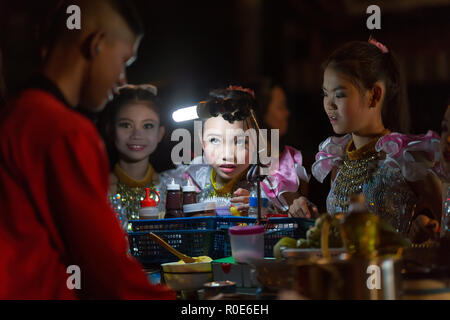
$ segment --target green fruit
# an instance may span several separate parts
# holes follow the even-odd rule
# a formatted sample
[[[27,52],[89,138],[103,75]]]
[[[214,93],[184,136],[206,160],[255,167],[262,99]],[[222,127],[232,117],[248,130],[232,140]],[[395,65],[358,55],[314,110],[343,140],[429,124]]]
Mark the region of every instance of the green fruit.
[[[284,237],[278,241],[275,245],[273,249],[274,257],[278,259],[282,258],[281,253],[281,249],[284,248],[296,248],[297,246],[297,240],[289,237]]]
[[[310,241],[315,241],[320,239],[321,233],[321,229],[317,227],[314,227],[307,231],[307,239],[312,240]]]
[[[309,244],[307,240],[305,239],[298,239],[297,242],[297,248],[308,248],[309,246]]]

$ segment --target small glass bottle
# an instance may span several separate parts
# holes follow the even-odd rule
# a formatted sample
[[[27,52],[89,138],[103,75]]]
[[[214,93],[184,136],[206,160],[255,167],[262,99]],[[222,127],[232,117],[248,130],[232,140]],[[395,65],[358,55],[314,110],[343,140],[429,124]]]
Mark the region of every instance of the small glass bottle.
[[[176,184],[173,178],[171,183],[167,185],[166,202],[166,209],[165,218],[178,218],[183,217],[183,212],[182,208],[183,202],[183,195],[179,184]]]

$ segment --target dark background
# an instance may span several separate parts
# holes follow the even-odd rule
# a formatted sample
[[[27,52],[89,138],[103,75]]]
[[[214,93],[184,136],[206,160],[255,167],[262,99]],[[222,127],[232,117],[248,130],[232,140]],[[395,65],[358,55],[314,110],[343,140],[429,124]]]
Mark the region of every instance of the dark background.
[[[177,107],[195,104],[207,95],[211,89],[241,83],[249,78],[260,75],[271,76],[281,81],[288,95],[288,102],[291,113],[289,131],[284,142],[301,150],[308,172],[320,142],[333,133],[322,108],[320,93],[322,80],[321,63],[333,49],[350,40],[367,40],[371,34],[398,55],[407,80],[412,123],[411,133],[424,133],[429,129],[440,132],[440,124],[450,93],[450,0],[393,0],[377,1],[355,0],[235,0],[161,1],[135,0],[144,21],[146,34],[139,50],[138,60],[128,70],[129,83],[156,83],[165,102],[168,134],[153,156],[152,162],[158,171],[170,168],[170,148],[176,143],[170,141],[170,133],[175,127],[169,116]],[[4,72],[7,88],[10,94],[20,87],[37,65],[37,50],[34,38],[34,25],[52,5],[52,1],[0,0],[0,43],[3,53]],[[310,186],[310,197],[324,211],[324,200],[329,188],[329,179],[322,185],[312,178]],[[373,3],[381,7],[381,30],[368,30],[366,8]]]

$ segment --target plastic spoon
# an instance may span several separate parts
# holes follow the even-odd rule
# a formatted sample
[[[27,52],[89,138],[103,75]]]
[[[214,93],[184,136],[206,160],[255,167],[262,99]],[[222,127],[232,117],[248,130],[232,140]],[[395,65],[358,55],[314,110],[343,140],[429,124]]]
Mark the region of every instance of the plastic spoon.
[[[149,233],[149,237],[153,240],[157,242],[167,250],[182,260],[186,263],[190,263],[199,262],[199,260],[195,258],[190,257],[180,252],[174,248],[161,238],[155,234],[153,233]]]

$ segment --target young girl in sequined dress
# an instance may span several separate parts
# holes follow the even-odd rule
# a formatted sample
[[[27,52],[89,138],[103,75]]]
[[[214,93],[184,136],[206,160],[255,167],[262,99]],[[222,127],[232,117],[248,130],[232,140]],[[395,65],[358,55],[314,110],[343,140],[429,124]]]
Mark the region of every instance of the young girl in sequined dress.
[[[440,153],[440,157],[441,163],[440,172],[441,178],[443,182],[443,209],[440,229],[441,233],[441,236],[450,237],[450,170],[450,103],[449,103],[443,118],[441,128]]]
[[[255,185],[247,180],[247,174],[251,165],[250,157],[256,153],[255,142],[250,135],[245,135],[246,130],[254,128],[249,120],[229,122],[220,115],[206,120],[202,123],[203,130],[200,134],[204,155],[196,158],[187,166],[180,166],[176,169],[162,174],[161,179],[167,181],[173,177],[183,185],[189,180],[198,188],[200,201],[212,201],[221,206],[234,205],[241,215],[246,215],[249,207],[249,196]],[[305,169],[302,165],[302,158],[301,153],[293,148],[287,147],[279,157],[279,166],[270,166],[270,177],[261,183],[263,197],[269,198],[269,202],[281,210],[287,210],[289,198],[285,196],[299,191],[300,184],[306,184],[309,179]],[[219,104],[230,102],[237,104],[244,104],[254,107],[256,102],[253,92],[248,89],[236,86],[231,86],[225,89],[218,89],[211,92],[209,99],[214,100]],[[241,134],[236,134],[237,130],[241,130]]]
[[[165,133],[165,128],[161,124],[159,109],[159,103],[157,99],[157,87],[150,85],[127,85],[120,88],[101,114],[98,123],[99,129],[104,139],[108,153],[111,167],[109,195],[114,205],[127,209],[127,219],[136,219],[139,215],[140,202],[145,196],[145,187],[156,187],[159,182],[159,177],[149,162],[149,157],[155,150]]]
[[[408,115],[406,104],[401,100],[404,96],[403,85],[395,59],[387,47],[372,38],[367,42],[351,42],[336,50],[324,63],[323,94],[323,106],[335,133],[343,136],[330,137],[320,144],[316,160],[312,167],[312,175],[321,182],[331,173],[331,189],[326,201],[328,213],[348,212],[350,196],[361,193],[365,196],[367,208],[390,223],[400,232],[409,236],[413,242],[423,242],[430,235],[423,231],[423,225],[431,220],[439,221],[441,214],[441,185],[433,170],[438,164],[439,136],[431,131],[424,135],[405,135],[395,131],[405,132]],[[303,216],[308,214],[310,205],[306,198],[301,198],[294,201],[291,211],[292,215]]]

